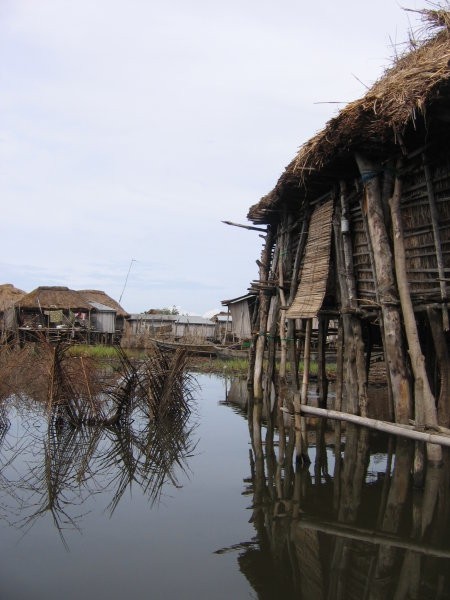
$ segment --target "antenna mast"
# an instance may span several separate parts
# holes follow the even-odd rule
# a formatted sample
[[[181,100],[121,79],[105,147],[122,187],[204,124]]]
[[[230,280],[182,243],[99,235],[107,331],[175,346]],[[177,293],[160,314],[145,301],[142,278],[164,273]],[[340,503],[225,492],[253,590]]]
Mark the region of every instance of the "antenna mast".
[[[133,262],[137,262],[136,261],[135,259],[131,259],[131,261],[128,270],[123,288],[119,298],[119,303],[120,305],[121,300],[127,284],[128,279],[131,269]]]

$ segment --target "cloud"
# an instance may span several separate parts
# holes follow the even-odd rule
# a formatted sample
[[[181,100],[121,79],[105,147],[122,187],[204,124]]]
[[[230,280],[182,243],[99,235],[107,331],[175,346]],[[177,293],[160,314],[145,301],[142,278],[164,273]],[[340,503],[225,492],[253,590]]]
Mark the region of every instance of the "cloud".
[[[131,258],[136,258],[124,296],[125,307],[135,313],[152,305],[182,305],[199,315],[225,298],[243,294],[257,274],[255,259],[259,257],[261,241],[256,233],[223,226],[221,220],[244,222],[249,207],[270,190],[300,146],[335,114],[337,106],[326,101],[351,101],[366,91],[352,73],[369,85],[380,75],[390,53],[388,35],[405,40],[408,18],[392,0],[368,4],[353,0],[338,4],[323,0],[306,5],[293,0],[214,3],[206,0],[159,2],[108,0],[70,2],[66,0],[4,0],[0,7],[0,67],[2,75],[0,138],[0,189],[2,196],[2,233],[3,278],[27,290],[46,284],[99,288],[119,297]]]

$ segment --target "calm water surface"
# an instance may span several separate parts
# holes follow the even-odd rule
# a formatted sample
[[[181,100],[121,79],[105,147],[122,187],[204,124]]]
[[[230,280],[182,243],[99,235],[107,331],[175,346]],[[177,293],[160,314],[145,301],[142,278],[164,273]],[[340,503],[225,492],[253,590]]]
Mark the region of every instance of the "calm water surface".
[[[253,419],[253,410],[246,407],[245,386],[213,376],[200,375],[195,411],[181,438],[172,441],[169,433],[140,428],[138,419],[132,431],[118,432],[94,430],[75,432],[52,426],[31,406],[11,403],[7,408],[10,425],[1,441],[0,505],[1,525],[1,599],[179,598],[236,599],[314,598],[449,598],[450,545],[448,490],[449,486],[448,465],[428,472],[422,488],[413,490],[410,477],[413,446],[353,428],[336,444],[338,432],[322,423],[311,425],[309,455],[311,465],[296,468],[290,435],[280,440],[264,420]]]

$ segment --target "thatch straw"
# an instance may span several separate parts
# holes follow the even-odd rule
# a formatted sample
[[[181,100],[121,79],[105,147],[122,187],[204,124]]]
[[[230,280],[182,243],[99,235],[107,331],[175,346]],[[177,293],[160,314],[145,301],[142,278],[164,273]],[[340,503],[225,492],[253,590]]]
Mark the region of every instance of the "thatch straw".
[[[415,124],[419,116],[424,116],[429,106],[438,98],[443,87],[450,79],[450,10],[425,10],[420,12],[428,24],[422,41],[411,51],[397,60],[361,99],[350,103],[334,118],[327,123],[326,127],[302,146],[293,161],[289,164],[272,192],[262,198],[260,202],[249,209],[248,218],[256,223],[266,222],[270,211],[274,209],[289,187],[295,187],[300,198],[304,197],[318,172],[336,162],[347,158],[353,150],[385,146],[394,146],[407,127]],[[440,28],[437,34],[430,38],[436,27]]]
[[[91,290],[79,290],[78,293],[82,296],[89,302],[96,302],[104,305],[115,310],[118,317],[125,317],[130,316],[122,307],[118,302],[109,296],[103,291],[99,290]]]
[[[84,297],[78,292],[62,286],[41,286],[21,298],[18,304],[21,308],[56,309],[77,309],[85,311],[89,311],[93,308]]]
[[[14,287],[12,284],[8,283],[0,285],[0,312],[3,312],[9,308],[15,303],[21,299],[22,297],[26,295],[26,292]]]

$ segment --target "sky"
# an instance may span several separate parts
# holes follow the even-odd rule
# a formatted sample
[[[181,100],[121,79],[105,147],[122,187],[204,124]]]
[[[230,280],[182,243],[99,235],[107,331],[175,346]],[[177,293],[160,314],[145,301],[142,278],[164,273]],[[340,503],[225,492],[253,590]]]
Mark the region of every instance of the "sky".
[[[28,292],[41,285],[62,285],[74,289],[102,289],[131,313],[175,305],[181,312],[200,315],[221,307],[221,301],[243,295],[258,276],[257,263],[263,243],[259,233],[222,224],[223,219],[245,224],[248,209],[270,191],[301,145],[325,126],[345,104],[361,96],[385,72],[396,52],[402,52],[410,30],[420,27],[420,16],[402,9],[430,8],[425,1],[365,0],[276,0],[170,0],[0,0],[0,172],[1,222],[0,283],[10,283]]]

